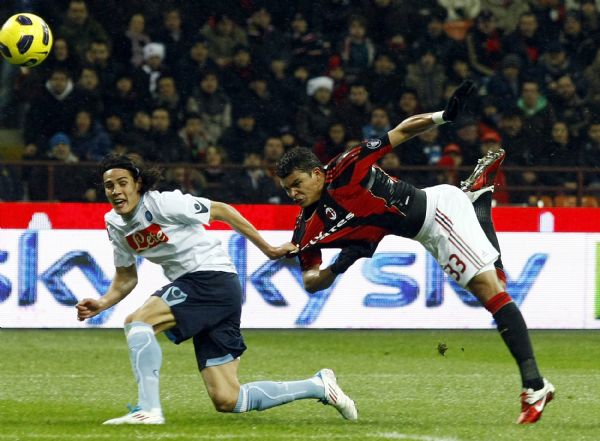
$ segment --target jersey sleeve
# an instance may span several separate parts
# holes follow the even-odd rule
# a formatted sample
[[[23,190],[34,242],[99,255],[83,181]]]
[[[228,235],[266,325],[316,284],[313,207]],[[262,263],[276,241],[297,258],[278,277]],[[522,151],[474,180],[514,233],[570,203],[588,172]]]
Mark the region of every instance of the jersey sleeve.
[[[117,236],[116,232],[112,230],[109,224],[107,224],[107,231],[110,243],[113,249],[113,258],[115,267],[128,267],[135,264],[135,257],[131,251],[121,242]]]
[[[211,200],[182,193],[178,190],[166,192],[151,192],[150,196],[151,202],[155,207],[158,214],[173,223],[194,224],[208,225],[210,222],[210,216]]]
[[[360,144],[337,157],[327,167],[327,177],[328,183],[334,183],[334,187],[336,186],[334,180],[340,180],[339,185],[354,184],[360,182],[366,175],[374,164],[387,153],[391,152],[393,148],[390,143],[388,135],[377,139],[369,139],[364,141]]]

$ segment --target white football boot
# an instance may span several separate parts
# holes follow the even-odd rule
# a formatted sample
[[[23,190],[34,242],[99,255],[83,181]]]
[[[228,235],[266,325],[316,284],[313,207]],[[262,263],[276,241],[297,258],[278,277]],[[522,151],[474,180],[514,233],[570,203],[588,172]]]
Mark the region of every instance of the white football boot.
[[[341,415],[346,419],[351,420],[358,420],[358,412],[354,401],[344,393],[337,383],[336,377],[334,373],[331,369],[322,369],[315,375],[322,380],[325,388],[325,399],[321,401],[336,408]]]
[[[161,410],[146,411],[137,406],[130,409],[130,412],[124,416],[108,420],[103,423],[105,425],[140,424],[159,425],[166,423]]]

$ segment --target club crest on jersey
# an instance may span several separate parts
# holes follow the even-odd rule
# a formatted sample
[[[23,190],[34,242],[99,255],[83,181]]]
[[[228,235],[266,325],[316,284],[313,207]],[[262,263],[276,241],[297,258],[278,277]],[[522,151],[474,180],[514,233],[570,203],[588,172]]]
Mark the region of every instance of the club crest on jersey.
[[[163,242],[168,242],[169,238],[167,236],[161,229],[159,225],[155,224],[151,224],[146,228],[126,236],[126,239],[131,248],[138,253],[156,246]]]
[[[379,139],[373,139],[375,140],[370,140],[366,142],[366,147],[373,150],[376,149],[381,146],[381,140]]]
[[[327,217],[329,219],[333,221],[334,220],[337,218],[337,215],[334,209],[330,207],[327,207],[325,210],[325,214]]]
[[[145,212],[145,217],[147,221],[151,222],[153,219],[153,218],[152,214],[148,211]]]

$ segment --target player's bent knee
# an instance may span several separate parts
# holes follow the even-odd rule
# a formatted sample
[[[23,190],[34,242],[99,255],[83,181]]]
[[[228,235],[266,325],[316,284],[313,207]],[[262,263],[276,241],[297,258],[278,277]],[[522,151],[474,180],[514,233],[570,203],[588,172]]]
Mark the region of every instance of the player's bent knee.
[[[211,394],[211,399],[215,408],[219,412],[223,412],[225,413],[232,412],[237,404],[238,396],[231,393],[225,392],[217,392]]]

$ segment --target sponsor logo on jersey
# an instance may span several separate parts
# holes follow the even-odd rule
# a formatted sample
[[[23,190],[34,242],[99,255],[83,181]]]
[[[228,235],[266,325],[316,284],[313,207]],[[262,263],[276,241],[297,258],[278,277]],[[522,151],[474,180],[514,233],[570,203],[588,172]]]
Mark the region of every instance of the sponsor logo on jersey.
[[[197,202],[194,204],[194,208],[196,211],[195,215],[196,214],[200,214],[208,212],[208,208],[203,204],[199,202]]]
[[[373,140],[368,140],[366,143],[366,147],[370,149],[374,150],[381,146],[381,140],[379,139],[375,139]]]
[[[144,215],[147,221],[151,222],[153,219],[153,218],[152,214],[148,211],[146,211]]]
[[[328,218],[333,221],[334,220],[337,218],[337,215],[334,209],[330,207],[328,207],[325,209],[325,213]]]
[[[133,250],[138,253],[156,246],[163,242],[168,242],[169,238],[167,236],[161,229],[159,225],[155,224],[150,224],[148,227],[142,230],[126,236],[126,240]]]
[[[350,212],[348,214],[332,227],[327,231],[322,231],[318,234],[300,249],[301,252],[306,249],[311,246],[312,246],[326,238],[334,233],[338,232],[346,223],[354,217],[354,213]]]

